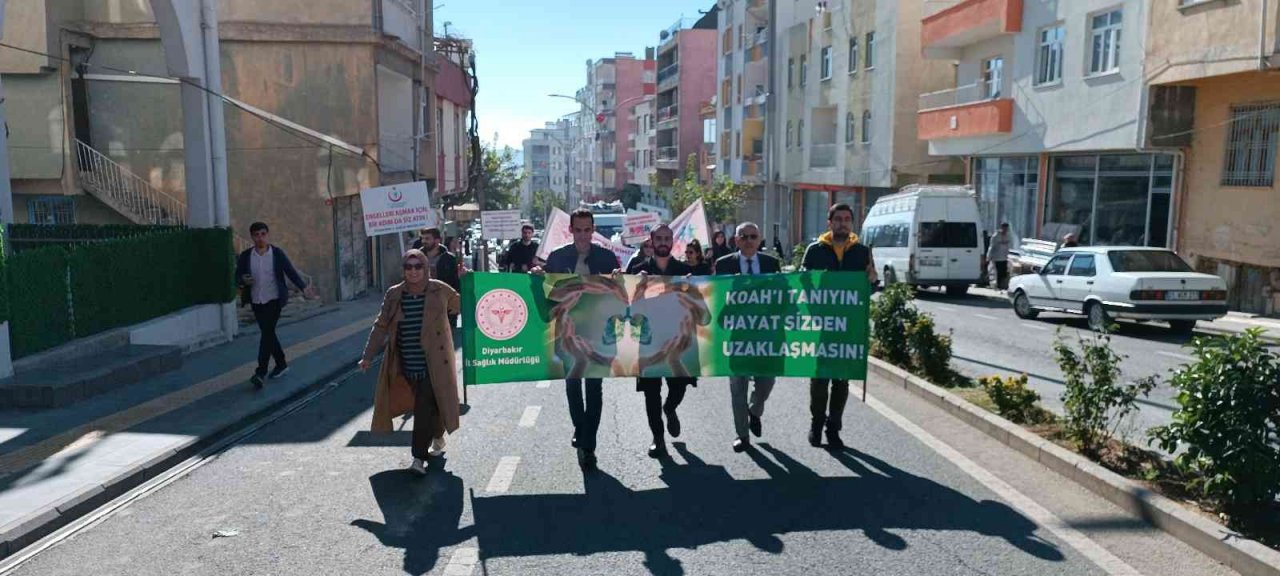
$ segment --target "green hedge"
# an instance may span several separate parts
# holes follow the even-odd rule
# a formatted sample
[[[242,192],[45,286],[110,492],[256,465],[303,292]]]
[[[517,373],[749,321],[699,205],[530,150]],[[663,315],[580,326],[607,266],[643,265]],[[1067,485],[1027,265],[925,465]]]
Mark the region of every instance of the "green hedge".
[[[53,247],[23,251],[13,256],[7,264],[9,275],[8,289],[12,299],[12,326],[14,357],[22,357],[74,339],[145,321],[195,305],[231,302],[234,298],[234,260],[231,231],[227,229],[180,229],[130,238],[97,242],[64,248]],[[65,284],[69,267],[72,285]],[[68,292],[72,305],[68,309]]]
[[[10,320],[11,350],[13,357],[20,358],[59,345],[72,339],[71,319],[68,308],[66,278],[68,255],[64,249],[55,247],[26,251],[13,257],[7,262],[8,284],[10,299]]]
[[[55,245],[64,246],[76,245],[180,231],[184,228],[173,226],[111,225],[48,225],[14,224],[10,226],[10,245],[18,252]]]
[[[7,228],[2,224],[0,224],[0,323],[9,321],[10,317],[10,301],[7,276],[7,257],[6,242]]]

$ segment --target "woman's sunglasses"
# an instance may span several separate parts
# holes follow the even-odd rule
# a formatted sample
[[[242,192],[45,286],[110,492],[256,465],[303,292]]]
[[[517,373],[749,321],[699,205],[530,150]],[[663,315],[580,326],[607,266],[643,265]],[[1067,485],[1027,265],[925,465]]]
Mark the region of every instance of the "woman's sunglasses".
[[[424,265],[420,264],[406,264],[402,267],[407,271],[412,270],[420,271],[424,269]]]

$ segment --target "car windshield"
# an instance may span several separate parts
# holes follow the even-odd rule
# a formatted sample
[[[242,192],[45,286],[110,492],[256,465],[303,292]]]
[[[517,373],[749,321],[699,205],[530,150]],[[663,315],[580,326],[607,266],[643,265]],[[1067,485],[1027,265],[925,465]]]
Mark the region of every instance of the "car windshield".
[[[1113,251],[1107,254],[1114,272],[1189,272],[1193,271],[1182,259],[1172,252],[1160,250],[1123,250],[1119,251]]]

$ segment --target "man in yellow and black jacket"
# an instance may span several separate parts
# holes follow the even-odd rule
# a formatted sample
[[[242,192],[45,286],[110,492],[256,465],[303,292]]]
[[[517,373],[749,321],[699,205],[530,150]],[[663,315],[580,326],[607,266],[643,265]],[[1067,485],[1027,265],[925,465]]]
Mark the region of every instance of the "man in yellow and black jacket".
[[[816,270],[866,272],[869,283],[873,286],[877,283],[876,269],[870,248],[860,243],[856,234],[852,234],[853,212],[849,205],[840,203],[830,207],[828,214],[829,231],[820,236],[817,241],[809,245],[804,254],[802,266],[803,270]],[[812,446],[821,447],[822,434],[825,426],[828,447],[839,450],[845,446],[839,435],[842,425],[842,417],[849,393],[849,380],[811,379],[810,391],[811,425],[809,441]]]

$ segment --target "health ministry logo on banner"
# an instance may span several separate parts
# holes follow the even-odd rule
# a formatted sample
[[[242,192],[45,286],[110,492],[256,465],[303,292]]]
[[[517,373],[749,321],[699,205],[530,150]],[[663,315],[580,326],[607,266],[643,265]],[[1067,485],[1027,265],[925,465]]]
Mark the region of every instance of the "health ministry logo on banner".
[[[397,187],[393,186],[388,190],[388,195],[387,195],[389,202],[393,204],[393,205],[401,203],[404,198],[403,192]]]
[[[523,298],[513,291],[506,289],[497,289],[487,293],[478,302],[476,308],[476,323],[481,332],[487,337],[496,341],[504,341],[515,337],[524,329],[528,321],[528,308]]]

